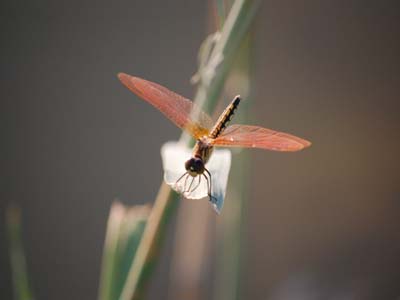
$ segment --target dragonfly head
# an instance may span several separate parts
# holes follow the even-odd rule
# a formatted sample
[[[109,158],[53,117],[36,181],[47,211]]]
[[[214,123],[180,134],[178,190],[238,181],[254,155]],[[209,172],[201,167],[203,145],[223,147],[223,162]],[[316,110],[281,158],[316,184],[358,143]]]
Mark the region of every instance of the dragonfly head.
[[[185,168],[189,174],[190,175],[194,177],[195,177],[200,174],[203,174],[205,167],[202,159],[197,157],[193,157],[191,158],[185,162]]]

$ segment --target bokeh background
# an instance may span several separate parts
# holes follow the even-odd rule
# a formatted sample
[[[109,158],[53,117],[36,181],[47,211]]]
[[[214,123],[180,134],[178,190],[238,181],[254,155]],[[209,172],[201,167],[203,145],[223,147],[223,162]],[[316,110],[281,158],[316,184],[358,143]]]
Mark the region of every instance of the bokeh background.
[[[243,299],[400,299],[400,165],[398,157],[400,150],[400,67],[400,11],[398,1],[272,1],[264,1],[253,28],[253,101],[250,106],[252,123],[292,133],[313,141],[313,147],[293,155],[251,150],[253,164],[244,231],[245,248],[242,276]],[[122,71],[158,82],[188,97],[195,91],[188,80],[195,71],[198,48],[208,32],[207,26],[208,4],[204,1],[2,1],[0,12],[1,111],[0,266],[0,299],[12,298],[9,258],[4,225],[5,208],[10,203],[19,203],[23,214],[24,243],[36,299],[96,299],[102,251],[108,213],[112,200],[118,198],[128,205],[153,202],[162,178],[160,147],[164,142],[178,137],[181,132],[149,105],[139,100],[119,83],[115,74]],[[168,290],[168,263],[172,251],[170,229],[149,297],[155,300]],[[204,288],[216,289],[209,281]]]

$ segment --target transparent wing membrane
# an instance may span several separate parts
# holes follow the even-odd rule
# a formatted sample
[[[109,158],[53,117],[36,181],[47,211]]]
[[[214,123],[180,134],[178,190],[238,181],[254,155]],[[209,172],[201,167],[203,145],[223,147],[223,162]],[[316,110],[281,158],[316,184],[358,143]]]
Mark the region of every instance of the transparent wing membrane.
[[[121,82],[130,90],[138,96],[154,106],[176,125],[180,128],[184,129],[194,137],[199,138],[208,134],[213,125],[211,118],[194,104],[193,102],[177,94],[158,84],[136,77],[131,76],[123,73],[119,73],[118,76]]]
[[[218,137],[212,141],[212,146],[233,147],[258,148],[278,151],[298,151],[312,144],[308,141],[292,135],[256,126],[244,125],[231,125]]]

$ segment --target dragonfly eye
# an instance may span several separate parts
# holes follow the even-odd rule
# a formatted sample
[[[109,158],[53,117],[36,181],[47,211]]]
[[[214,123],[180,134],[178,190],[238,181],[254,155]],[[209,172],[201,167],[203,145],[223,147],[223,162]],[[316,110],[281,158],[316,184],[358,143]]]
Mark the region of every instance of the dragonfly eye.
[[[204,171],[204,164],[202,160],[198,158],[196,158],[195,161],[195,170],[198,174],[202,174]]]
[[[198,174],[202,174],[204,171],[204,165],[203,161],[199,158],[191,158],[185,162],[185,168],[191,176],[197,176]]]

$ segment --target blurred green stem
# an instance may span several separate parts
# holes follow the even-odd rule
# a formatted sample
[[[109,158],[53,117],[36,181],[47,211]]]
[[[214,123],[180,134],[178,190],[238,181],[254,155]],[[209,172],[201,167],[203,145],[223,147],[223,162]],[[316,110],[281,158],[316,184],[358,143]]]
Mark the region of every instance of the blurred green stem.
[[[12,279],[14,292],[14,298],[17,300],[33,300],[33,295],[30,289],[25,254],[23,248],[22,238],[21,219],[21,213],[19,208],[15,206],[10,206],[7,210],[7,217],[6,215],[8,233],[9,243],[10,258],[12,275]]]
[[[219,288],[215,289],[214,299],[223,300],[234,300],[240,298],[241,279],[241,260],[243,256],[243,235],[242,235],[244,220],[246,216],[246,205],[248,197],[249,172],[250,158],[247,151],[241,151],[235,154],[235,158],[232,162],[230,181],[230,188],[227,194],[227,198],[229,198],[224,208],[226,213],[222,215],[217,224],[217,262],[215,284]],[[244,100],[241,104],[240,112],[235,116],[235,120],[239,123],[247,123],[248,115],[248,108],[251,101],[251,82],[250,78],[251,56],[251,47],[252,43],[251,32],[249,32],[242,43],[229,77],[226,92],[228,94],[235,94],[239,89]]]
[[[230,62],[250,24],[261,1],[259,0],[236,0],[232,6],[220,35],[214,46],[209,57],[203,59],[208,59],[199,74],[199,79],[197,92],[194,101],[207,112],[211,113],[214,109],[223,87],[225,78],[230,66]],[[161,186],[146,227],[128,276],[127,282],[124,288],[120,300],[139,299],[143,294],[145,284],[155,262],[154,252],[158,250],[161,238],[166,228],[171,212],[175,210],[179,198],[176,193],[171,193],[171,189],[163,182]],[[184,134],[180,138],[188,144],[190,143],[190,138]]]
[[[226,15],[226,4],[224,0],[215,0],[215,4],[217,16],[217,22],[219,27],[217,28],[222,28],[223,25],[225,21]]]
[[[150,205],[145,205],[125,206],[118,201],[114,201],[111,207],[107,225],[107,229],[103,252],[102,266],[99,290],[99,300],[114,300],[119,298],[127,278],[129,267],[132,263],[144,229],[150,210]]]

